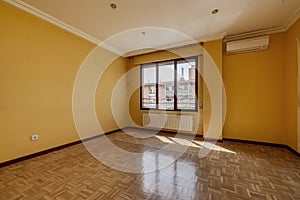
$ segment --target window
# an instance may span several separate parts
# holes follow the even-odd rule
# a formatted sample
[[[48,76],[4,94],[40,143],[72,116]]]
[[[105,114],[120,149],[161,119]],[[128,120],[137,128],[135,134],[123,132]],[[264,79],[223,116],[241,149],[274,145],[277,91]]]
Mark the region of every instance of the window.
[[[167,61],[169,62],[164,62],[158,63],[158,108],[164,110],[174,110],[174,100],[175,98],[174,93],[175,95],[174,90],[171,89],[174,88],[175,80],[174,61]]]
[[[142,93],[142,101],[143,107],[151,109],[155,109],[156,107],[156,90],[157,92],[156,84],[156,65],[154,64],[153,64],[148,65],[143,67],[142,80],[142,86],[143,84],[141,95]]]
[[[189,58],[172,60],[154,63],[146,64],[141,65],[141,109],[148,109],[165,110],[178,111],[182,110],[191,111],[197,111],[198,104],[197,100],[198,84],[197,65],[198,67],[198,57],[191,57]]]

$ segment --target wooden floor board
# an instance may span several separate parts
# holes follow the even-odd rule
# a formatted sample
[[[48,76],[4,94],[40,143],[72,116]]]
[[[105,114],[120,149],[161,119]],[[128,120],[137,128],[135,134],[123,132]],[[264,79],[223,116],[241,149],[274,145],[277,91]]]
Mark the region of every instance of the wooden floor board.
[[[199,149],[207,149],[212,148],[198,139],[193,140],[186,136],[176,139],[167,134],[163,134],[148,138],[137,138],[121,132],[107,136],[115,145],[127,151],[139,153],[148,152],[154,152],[170,142],[182,146],[184,141],[192,146],[173,163],[165,168],[149,173],[127,173],[113,169],[103,164],[93,157],[85,148],[83,144],[79,144],[44,155],[17,163],[12,165],[0,168],[0,200],[25,199],[54,200],[91,199],[117,199],[121,200],[138,199],[162,199],[166,200],[181,199],[224,199],[228,200],[239,199],[293,200],[300,199],[300,158],[282,148],[231,142],[217,143],[205,158],[198,158]],[[177,155],[176,149],[173,151],[162,151],[158,158],[163,160],[170,156]],[[133,134],[139,135],[148,134],[140,130],[132,130]],[[100,141],[104,138],[96,138]]]

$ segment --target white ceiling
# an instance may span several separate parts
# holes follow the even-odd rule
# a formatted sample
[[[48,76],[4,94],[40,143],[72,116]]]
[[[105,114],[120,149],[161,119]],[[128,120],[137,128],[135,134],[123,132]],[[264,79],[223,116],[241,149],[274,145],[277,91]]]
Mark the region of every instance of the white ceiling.
[[[60,26],[84,37],[96,43],[104,41],[107,48],[113,49],[121,54],[141,48],[163,48],[175,46],[179,44],[191,43],[192,40],[203,41],[222,37],[226,35],[233,35],[268,29],[269,30],[284,30],[294,22],[299,17],[300,9],[300,0],[22,0],[4,0],[10,3]],[[220,10],[218,14],[212,16],[211,11],[216,8]],[[117,4],[117,9],[113,9],[109,6],[112,2]]]

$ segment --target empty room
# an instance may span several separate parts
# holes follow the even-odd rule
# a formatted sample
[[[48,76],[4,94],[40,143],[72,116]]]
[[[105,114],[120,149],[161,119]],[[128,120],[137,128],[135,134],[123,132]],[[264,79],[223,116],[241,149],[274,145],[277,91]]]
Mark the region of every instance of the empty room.
[[[108,199],[119,200],[143,199],[156,200],[189,200],[200,199],[233,200],[237,199],[294,200],[300,199],[300,0],[190,0],[186,1],[164,0],[90,0],[0,0],[0,7],[0,166],[0,200],[78,200]]]

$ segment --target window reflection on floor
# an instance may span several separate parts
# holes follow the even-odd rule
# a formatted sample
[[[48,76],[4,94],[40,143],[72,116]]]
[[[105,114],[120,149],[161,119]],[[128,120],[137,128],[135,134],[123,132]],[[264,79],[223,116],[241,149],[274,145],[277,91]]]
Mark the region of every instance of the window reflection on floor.
[[[193,163],[183,159],[179,159],[170,165],[162,169],[149,173],[144,173],[141,179],[143,186],[143,191],[146,193],[154,193],[160,196],[171,196],[183,197],[188,199],[192,199],[195,193],[196,187],[195,189],[196,184],[189,185],[189,187],[184,187],[189,183],[193,182],[196,183],[198,178],[197,177],[195,165]],[[156,156],[155,162],[156,166],[161,166],[161,162],[170,159],[170,155],[158,154],[154,153],[151,155]],[[144,164],[149,164],[147,156],[145,156],[143,160]]]
[[[143,166],[151,165],[152,166],[156,166],[156,171],[148,173],[144,173],[141,178],[141,182],[144,193],[157,194],[157,197],[162,196],[181,198],[188,199],[192,199],[199,195],[197,189],[203,185],[203,181],[199,177],[199,172],[203,173],[203,171],[198,169],[201,164],[201,159],[197,159],[186,156],[181,157],[167,167],[160,169],[158,168],[163,165],[163,163],[172,159],[172,154],[164,153],[158,153],[154,151],[144,152],[143,161]],[[237,154],[235,152],[215,144],[203,141],[174,137],[162,135],[154,135],[153,138],[155,138],[167,145],[167,144],[178,145],[183,145],[191,147],[193,150],[200,151],[201,149],[205,149],[210,151],[214,154],[220,154],[221,152],[233,154]],[[220,169],[207,169],[212,170],[211,174],[220,173]],[[149,156],[153,158],[149,160]],[[152,163],[148,162],[152,159]],[[213,155],[212,158],[218,155]],[[190,154],[188,150],[187,155]]]

